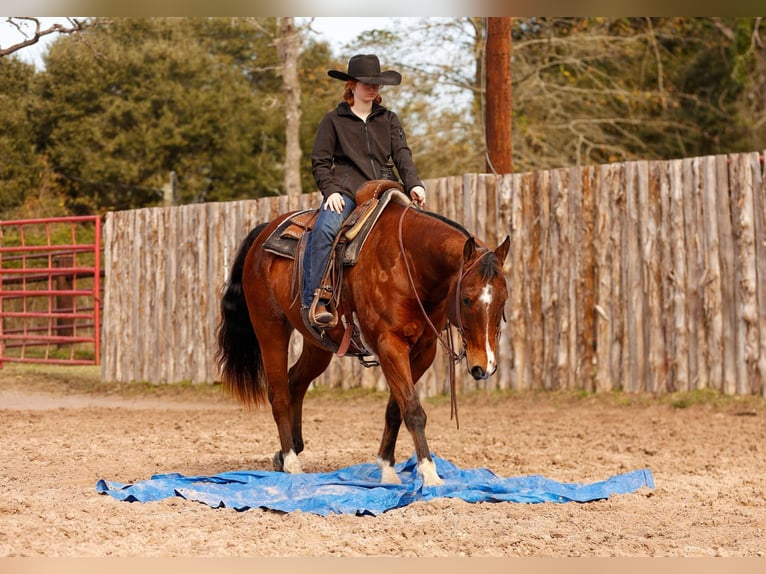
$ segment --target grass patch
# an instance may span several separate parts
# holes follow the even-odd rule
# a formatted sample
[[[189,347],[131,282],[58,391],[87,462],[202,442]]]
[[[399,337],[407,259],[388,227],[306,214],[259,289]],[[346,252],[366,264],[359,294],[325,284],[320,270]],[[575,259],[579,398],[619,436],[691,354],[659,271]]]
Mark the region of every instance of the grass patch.
[[[116,396],[124,398],[147,397],[162,397],[181,398],[187,400],[205,400],[228,399],[228,394],[222,391],[220,384],[182,382],[156,384],[148,382],[130,382],[122,383],[101,381],[100,366],[59,365],[16,363],[6,363],[0,371],[0,388],[68,395],[89,395]]]
[[[631,393],[615,391],[597,393],[580,390],[492,390],[459,391],[457,397],[458,405],[496,405],[505,403],[522,409],[524,403],[546,403],[555,408],[594,405],[630,408],[662,405],[678,410],[700,408],[727,412],[737,415],[766,415],[766,398],[758,395],[726,395],[713,389],[703,389],[686,392],[668,393],[657,396],[650,393]],[[63,394],[77,394],[111,396],[127,398],[143,397],[172,398],[193,401],[220,402],[233,400],[220,383],[193,383],[189,382],[167,383],[134,382],[122,383],[101,381],[100,366],[77,366],[15,363],[6,363],[0,370],[0,390],[6,389]],[[381,391],[359,387],[346,388],[311,385],[307,398],[334,401],[374,400],[386,404],[389,394],[387,390]],[[447,392],[421,400],[426,408],[449,405],[450,398]]]
[[[689,408],[695,405],[714,406],[712,407],[720,406],[722,402],[725,402],[726,397],[711,389],[701,389],[688,392],[674,393],[668,395],[667,400],[672,408],[683,409]]]
[[[307,398],[312,398],[325,399],[343,401],[351,401],[361,399],[367,399],[371,398],[382,401],[388,401],[388,391],[380,391],[373,389],[368,389],[361,387],[356,387],[345,389],[338,387],[331,387],[320,385],[312,384],[307,392]]]
[[[766,412],[766,398],[755,395],[727,395],[713,389],[699,389],[694,391],[671,393],[662,396],[658,399],[675,409],[706,408],[714,410],[723,410],[733,412],[737,414],[756,414]]]

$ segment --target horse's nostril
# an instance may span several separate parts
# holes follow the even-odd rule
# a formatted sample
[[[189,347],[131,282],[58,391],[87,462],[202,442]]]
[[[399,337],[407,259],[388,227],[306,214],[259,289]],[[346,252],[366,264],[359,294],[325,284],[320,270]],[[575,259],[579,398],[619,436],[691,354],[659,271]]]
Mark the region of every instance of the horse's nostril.
[[[471,368],[471,374],[474,378],[476,380],[486,379],[488,376],[486,372],[482,367],[477,365]]]

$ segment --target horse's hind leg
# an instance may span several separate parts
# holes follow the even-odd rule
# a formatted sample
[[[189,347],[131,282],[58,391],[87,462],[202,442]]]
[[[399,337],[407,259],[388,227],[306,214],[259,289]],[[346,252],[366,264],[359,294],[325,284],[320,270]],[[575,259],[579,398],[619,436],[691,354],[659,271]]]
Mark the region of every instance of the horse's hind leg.
[[[290,369],[288,377],[291,400],[292,432],[294,450],[298,455],[305,449],[302,434],[302,418],[303,400],[311,382],[325,371],[331,361],[333,354],[311,344],[304,342],[300,357]]]
[[[277,427],[280,443],[280,448],[273,460],[275,470],[283,470],[290,473],[301,473],[302,469],[295,448],[293,433],[292,401],[287,369],[289,344],[291,330],[287,324],[275,321],[267,322],[262,320],[258,325],[258,338],[261,345],[263,368],[268,385],[268,395],[273,417]]]

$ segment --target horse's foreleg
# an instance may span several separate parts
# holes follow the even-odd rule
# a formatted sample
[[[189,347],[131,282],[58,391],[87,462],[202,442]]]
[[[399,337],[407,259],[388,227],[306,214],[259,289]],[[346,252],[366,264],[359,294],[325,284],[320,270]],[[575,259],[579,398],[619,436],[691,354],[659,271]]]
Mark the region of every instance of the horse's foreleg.
[[[381,482],[391,484],[400,484],[401,482],[394,469],[395,459],[395,447],[402,420],[400,408],[397,402],[392,395],[390,395],[385,415],[385,424],[377,459],[377,463],[381,470]]]
[[[425,342],[423,340],[421,345],[414,349],[411,355],[410,365],[413,383],[413,385],[417,383],[425,372],[432,364],[436,354],[436,342]],[[439,485],[444,483],[438,475],[436,468],[429,451],[429,455],[427,460],[418,458],[419,471],[424,478],[424,485]]]
[[[388,383],[391,395],[398,405],[401,417],[406,427],[412,436],[418,461],[418,468],[426,486],[444,484],[435,469],[435,465],[432,459],[425,435],[427,416],[418,398],[412,376],[409,358],[409,349],[405,342],[391,338],[381,343],[379,350],[379,356],[382,368]]]

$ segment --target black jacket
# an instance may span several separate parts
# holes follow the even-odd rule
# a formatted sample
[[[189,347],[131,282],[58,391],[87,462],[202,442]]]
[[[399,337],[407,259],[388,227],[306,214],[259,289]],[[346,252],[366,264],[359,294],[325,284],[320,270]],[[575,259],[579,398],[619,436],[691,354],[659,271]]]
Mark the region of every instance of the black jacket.
[[[417,185],[423,185],[417,174],[410,149],[407,144],[405,135],[397,115],[378,104],[374,104],[371,112],[366,121],[355,115],[346,102],[341,102],[336,109],[326,114],[320,123],[311,155],[313,175],[319,189],[325,198],[337,191],[354,199],[356,190],[369,180],[389,178],[384,168],[391,160],[395,166],[407,193]]]

